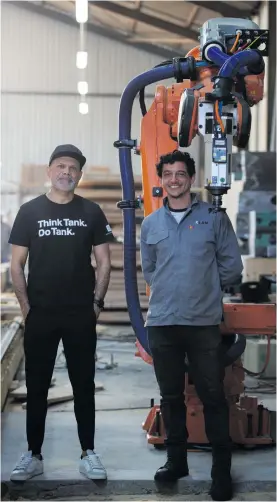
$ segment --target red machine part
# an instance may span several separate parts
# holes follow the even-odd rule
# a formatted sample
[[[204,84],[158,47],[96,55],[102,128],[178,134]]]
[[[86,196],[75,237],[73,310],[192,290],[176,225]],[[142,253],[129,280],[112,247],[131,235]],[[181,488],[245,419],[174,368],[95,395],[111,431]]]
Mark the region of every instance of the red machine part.
[[[233,365],[226,367],[224,383],[225,394],[229,404],[230,416],[230,436],[234,444],[253,445],[261,445],[272,444],[273,440],[270,435],[270,412],[258,403],[257,397],[249,397],[244,395],[244,379],[247,369],[243,368],[240,358]],[[225,322],[221,326],[222,335],[241,333],[248,335],[268,335],[267,354],[265,364],[260,372],[264,371],[269,361],[270,353],[270,337],[276,335],[276,304],[224,304],[224,311]],[[188,444],[207,444],[208,440],[205,433],[203,406],[187,373],[184,384],[184,399],[187,409],[187,416]],[[151,409],[142,427],[147,433],[147,442],[157,447],[163,445],[166,436],[159,405],[154,405]],[[145,359],[140,347],[137,355],[143,357],[146,362],[153,364],[149,355]]]
[[[188,147],[198,132],[198,106],[199,100],[204,100],[205,94],[213,90],[212,77],[217,74],[217,68],[203,66],[197,69],[197,81],[186,80],[181,83],[177,83],[167,88],[162,85],[157,86],[154,100],[149,110],[141,120],[141,143],[139,148],[142,164],[142,173],[144,212],[145,217],[162,206],[162,197],[153,197],[153,188],[162,186],[154,167],[161,156],[178,148],[177,139],[177,126],[179,105],[182,92],[191,90],[193,101],[188,117],[189,126],[187,142]],[[273,441],[270,436],[270,422],[269,411],[258,405],[257,398],[245,396],[241,397],[244,391],[244,375],[245,371],[239,359],[235,364],[226,368],[224,385],[227,399],[230,406],[230,434],[234,443],[243,444],[269,444]],[[228,304],[224,303],[224,322],[221,326],[222,334],[266,335],[270,338],[276,334],[276,304]],[[239,147],[245,140],[245,134],[249,133],[251,121],[249,108],[262,100],[264,88],[264,74],[244,77],[246,100],[237,99],[238,118],[237,127],[237,135],[234,139],[234,144]],[[186,374],[184,397],[187,408],[187,426],[189,435],[188,442],[195,444],[203,444],[207,443],[204,424],[203,406],[197,395],[193,384]],[[147,438],[148,442],[157,446],[163,444],[165,437],[165,432],[159,406],[153,406],[150,411],[143,425],[143,429],[147,432]],[[137,341],[137,356],[142,357],[145,362],[152,364],[152,360]],[[195,47],[187,55],[199,60],[200,56],[199,48]],[[233,90],[239,94],[241,82],[235,82]],[[203,87],[196,90],[192,88],[201,83]]]

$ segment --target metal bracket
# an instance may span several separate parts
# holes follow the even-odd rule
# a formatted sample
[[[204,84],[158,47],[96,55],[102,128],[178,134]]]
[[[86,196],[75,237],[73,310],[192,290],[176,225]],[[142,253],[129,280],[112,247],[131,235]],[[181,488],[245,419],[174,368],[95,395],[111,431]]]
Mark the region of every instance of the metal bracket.
[[[135,199],[137,200],[122,200],[117,203],[117,207],[120,209],[136,209],[141,208],[141,203],[139,199]]]
[[[138,147],[137,146],[137,140],[128,139],[124,139],[122,140],[116,140],[113,145],[114,147],[119,148],[130,148],[130,149]]]

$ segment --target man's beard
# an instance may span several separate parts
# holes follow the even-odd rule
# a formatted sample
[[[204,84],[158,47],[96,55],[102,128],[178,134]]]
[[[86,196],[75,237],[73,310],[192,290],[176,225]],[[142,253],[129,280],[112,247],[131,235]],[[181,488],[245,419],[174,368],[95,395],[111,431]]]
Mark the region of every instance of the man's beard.
[[[170,194],[170,197],[175,199],[179,199],[183,197],[185,195],[190,192],[190,188],[187,189],[183,191],[179,194],[178,195]]]
[[[66,183],[60,182],[60,180],[56,180],[55,184],[54,182],[54,187],[65,192],[69,192],[75,189],[76,185],[75,181],[71,179]]]

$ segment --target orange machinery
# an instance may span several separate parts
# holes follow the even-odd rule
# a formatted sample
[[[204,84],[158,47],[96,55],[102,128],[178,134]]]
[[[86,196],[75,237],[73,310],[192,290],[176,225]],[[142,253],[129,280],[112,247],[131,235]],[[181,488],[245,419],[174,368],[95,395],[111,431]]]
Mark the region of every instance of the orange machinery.
[[[153,69],[138,76],[129,83],[122,94],[119,113],[119,138],[114,144],[119,150],[123,198],[117,205],[123,210],[124,232],[124,267],[126,298],[131,322],[137,338],[137,354],[148,363],[152,363],[143,316],[140,309],[136,275],[136,227],[135,210],[143,203],[145,216],[161,207],[164,193],[155,168],[160,156],[176,149],[189,147],[196,135],[203,138],[205,146],[205,187],[212,196],[212,211],[222,211],[222,197],[231,187],[232,159],[232,145],[245,149],[248,142],[251,128],[251,113],[250,108],[262,100],[264,88],[264,65],[263,56],[268,56],[268,33],[249,20],[219,18],[207,21],[201,29],[199,46],[192,49],[185,57],[163,62]],[[240,358],[245,348],[247,335],[268,335],[267,363],[270,355],[270,337],[276,334],[276,313],[275,304],[233,304],[224,303],[224,321],[221,326],[225,350],[225,391],[230,407],[230,434],[234,442],[240,444],[268,444],[272,442],[270,434],[270,416],[268,410],[258,403],[256,398],[244,396],[244,371]],[[189,435],[188,442],[200,444],[207,443],[205,432],[202,404],[196,393],[187,367],[184,396],[187,408],[187,427]],[[164,442],[165,434],[160,407],[153,404],[143,425],[149,443],[159,446]],[[131,123],[133,102],[138,93],[143,117],[141,121],[141,142],[131,139]],[[131,151],[141,156],[143,196],[136,199],[135,193],[131,157]],[[144,100],[145,86],[168,78],[175,78],[176,82],[168,87],[158,84],[152,105],[147,112]]]

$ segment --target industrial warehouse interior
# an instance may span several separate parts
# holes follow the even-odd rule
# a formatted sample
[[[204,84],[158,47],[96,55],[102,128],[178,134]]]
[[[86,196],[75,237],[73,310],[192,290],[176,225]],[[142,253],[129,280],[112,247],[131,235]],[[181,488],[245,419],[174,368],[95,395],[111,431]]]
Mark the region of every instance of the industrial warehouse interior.
[[[99,0],[25,1],[1,1],[1,412],[1,500],[199,500],[276,501],[276,1]],[[160,369],[168,385],[173,381],[174,365],[166,366],[176,326],[187,329],[191,339],[198,328],[218,325],[224,392],[228,408],[232,458],[232,495],[217,496],[210,490],[216,438],[210,441],[208,412],[223,426],[212,407],[202,398],[199,376],[212,370],[199,363],[197,372],[188,353],[183,359],[184,372],[182,404],[186,412],[188,474],[177,476],[178,482],[158,484],[155,474],[165,463],[171,447],[164,401],[173,410],[174,391],[162,391],[158,373],[157,347],[149,345],[154,328],[167,328],[166,358]],[[90,375],[89,388],[93,388],[93,364],[95,368],[95,447],[82,444],[82,426],[94,430],[91,394],[85,387],[85,374]],[[194,160],[195,174],[190,174],[188,161],[174,161],[181,171],[173,173],[172,163],[165,160],[161,177],[156,170],[162,156],[176,152]],[[220,275],[235,276],[237,255],[243,266],[239,279],[224,285]],[[93,274],[90,309],[82,304],[83,290]],[[85,337],[85,331],[96,324],[95,349]],[[29,442],[40,435],[44,435],[42,451],[34,451]],[[44,289],[56,299],[55,311],[45,303]],[[103,272],[109,249],[110,266],[106,292]],[[223,227],[228,218],[233,228],[233,246],[228,247],[230,227]],[[106,475],[89,477],[87,468],[100,472],[103,463]],[[217,302],[223,313],[217,323],[212,321]],[[58,158],[71,159],[67,174],[54,174],[67,169]],[[70,350],[65,334],[74,330],[75,337]],[[85,209],[76,217],[72,205],[74,201]],[[57,351],[49,353],[53,332]],[[42,280],[36,289],[32,289],[35,274]],[[86,269],[86,250],[90,244],[91,258]],[[211,281],[213,264],[218,263],[217,276]],[[175,423],[172,435],[184,436]],[[189,201],[190,207],[177,205],[182,198]],[[32,462],[37,462],[37,471],[31,474]],[[185,185],[189,191],[175,195]],[[52,359],[46,373],[45,361]],[[47,411],[45,430],[42,416]]]

